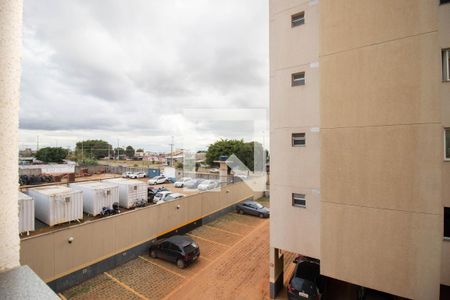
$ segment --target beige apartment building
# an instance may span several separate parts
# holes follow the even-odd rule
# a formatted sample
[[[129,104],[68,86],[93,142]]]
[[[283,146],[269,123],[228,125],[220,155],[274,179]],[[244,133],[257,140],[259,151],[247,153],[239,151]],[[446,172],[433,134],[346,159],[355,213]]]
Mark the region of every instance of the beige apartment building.
[[[283,286],[283,253],[287,251],[319,259],[322,275],[353,285],[377,290],[409,299],[439,299],[441,286],[450,286],[450,9],[450,0],[270,0],[270,41],[271,227],[270,286],[272,298]]]

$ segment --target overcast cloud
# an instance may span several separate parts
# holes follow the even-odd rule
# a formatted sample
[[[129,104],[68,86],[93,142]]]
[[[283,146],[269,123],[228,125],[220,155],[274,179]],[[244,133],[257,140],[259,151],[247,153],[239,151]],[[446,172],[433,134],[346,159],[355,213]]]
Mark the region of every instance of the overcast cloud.
[[[21,147],[35,147],[37,135],[41,145],[73,147],[77,140],[92,138],[104,139],[115,145],[131,145],[157,151],[167,150],[171,135],[175,136],[176,147],[182,147],[183,129],[189,128],[190,134],[197,137],[200,149],[218,138],[251,138],[251,131],[255,128],[248,121],[220,121],[220,114],[215,110],[217,121],[200,122],[183,115],[183,108],[264,108],[268,106],[268,12],[267,1],[259,0],[151,0],[118,0],[38,1],[24,0],[24,15],[23,52],[20,125],[21,131]],[[249,120],[256,116],[249,115]]]

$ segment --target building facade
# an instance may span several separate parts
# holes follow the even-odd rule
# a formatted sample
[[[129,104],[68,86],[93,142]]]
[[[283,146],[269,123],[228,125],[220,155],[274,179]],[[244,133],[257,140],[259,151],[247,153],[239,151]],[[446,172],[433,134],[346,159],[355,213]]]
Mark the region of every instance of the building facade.
[[[271,209],[271,242],[270,283],[272,297],[281,288],[283,275],[283,252],[287,251],[320,259],[321,274],[354,285],[369,288],[412,299],[439,299],[440,285],[450,285],[450,244],[449,238],[450,175],[450,100],[449,56],[450,36],[450,1],[428,0],[308,0],[270,0],[270,13]]]

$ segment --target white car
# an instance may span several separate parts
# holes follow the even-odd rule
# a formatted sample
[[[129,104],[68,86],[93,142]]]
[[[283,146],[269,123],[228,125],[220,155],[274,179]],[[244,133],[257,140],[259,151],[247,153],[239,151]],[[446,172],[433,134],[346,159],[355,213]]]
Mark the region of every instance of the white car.
[[[177,199],[186,196],[183,194],[179,193],[175,193],[168,191],[161,191],[163,192],[158,192],[155,196],[153,200],[154,203],[159,204],[169,201]]]
[[[189,177],[184,177],[180,179],[174,183],[174,186],[178,188],[182,188],[186,182],[190,181],[192,179]]]
[[[208,171],[211,173],[218,173],[221,171],[217,168],[213,168]]]
[[[132,173],[133,175],[133,172],[128,171],[123,173],[122,174],[123,179],[124,178],[128,178]]]
[[[167,201],[177,199],[185,196],[184,194],[178,193],[172,193],[167,196],[166,197],[165,201]]]
[[[134,178],[134,179],[138,178],[142,178],[146,177],[146,174],[142,172],[134,172],[136,173],[132,173],[127,176],[130,178]]]
[[[214,188],[218,187],[218,185],[216,181],[212,180],[206,180],[197,186],[198,190],[203,191],[214,189]]]
[[[150,185],[161,184],[166,183],[168,180],[168,178],[163,175],[158,175],[160,176],[156,176],[148,180],[148,184]]]

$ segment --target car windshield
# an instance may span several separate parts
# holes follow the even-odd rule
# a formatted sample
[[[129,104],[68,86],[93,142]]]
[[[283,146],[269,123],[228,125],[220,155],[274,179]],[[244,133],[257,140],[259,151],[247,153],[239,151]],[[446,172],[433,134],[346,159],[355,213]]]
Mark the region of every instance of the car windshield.
[[[258,209],[260,209],[264,207],[264,206],[259,203],[255,202],[253,205]]]
[[[302,278],[310,281],[315,282],[320,273],[320,267],[318,264],[309,262],[308,261],[304,261],[299,263],[296,272],[296,277]]]

